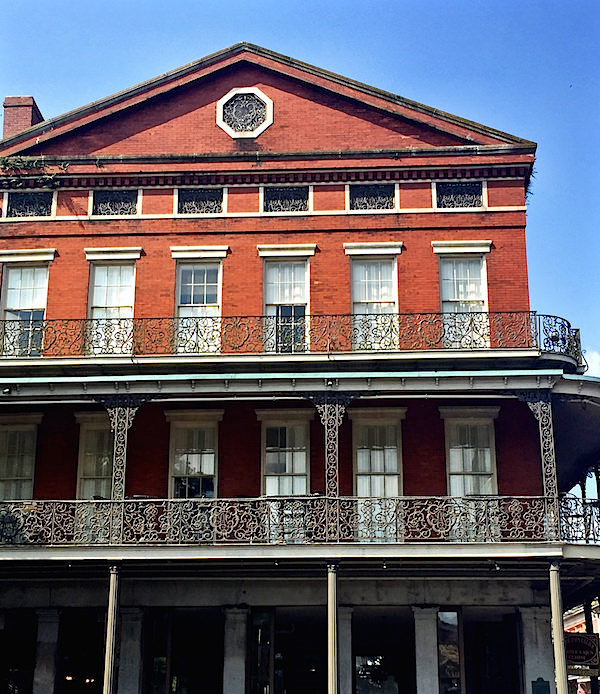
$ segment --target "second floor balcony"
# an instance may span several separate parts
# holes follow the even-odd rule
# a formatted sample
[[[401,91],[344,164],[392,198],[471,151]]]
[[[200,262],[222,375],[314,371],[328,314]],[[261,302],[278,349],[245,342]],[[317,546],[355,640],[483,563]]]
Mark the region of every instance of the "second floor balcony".
[[[564,318],[530,312],[434,313],[348,315],[304,315],[304,310],[290,310],[274,316],[245,316],[164,318],[45,319],[41,311],[24,312],[21,320],[0,321],[1,358],[147,356],[300,354],[426,352],[533,350],[570,358],[579,366],[582,360],[579,332]]]
[[[120,500],[41,500],[0,502],[0,547],[55,547],[214,545],[280,545],[390,543],[499,543],[559,541],[592,544],[600,543],[600,515],[598,504],[587,503],[576,497],[564,496],[556,506],[552,499],[539,496],[490,496],[465,497],[419,496],[394,498],[301,496],[289,497],[169,499],[139,498]]]

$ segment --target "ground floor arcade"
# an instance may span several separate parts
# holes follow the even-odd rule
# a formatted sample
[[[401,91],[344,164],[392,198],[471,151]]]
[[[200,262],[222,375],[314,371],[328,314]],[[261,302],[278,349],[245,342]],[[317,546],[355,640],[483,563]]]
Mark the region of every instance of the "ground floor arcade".
[[[431,566],[425,561],[294,561],[286,558],[236,562],[170,561],[154,565],[142,561],[118,562],[116,574],[103,562],[18,566],[11,581],[5,573],[1,579],[0,678],[2,690],[24,694],[95,694],[105,691],[108,645],[114,635],[114,691],[120,694],[325,694],[329,691],[333,646],[340,694],[524,694],[532,691],[532,681],[544,681],[554,693],[554,666],[548,574],[548,564],[493,560]],[[115,608],[116,622],[111,626],[111,610]],[[332,640],[332,609],[336,628]]]

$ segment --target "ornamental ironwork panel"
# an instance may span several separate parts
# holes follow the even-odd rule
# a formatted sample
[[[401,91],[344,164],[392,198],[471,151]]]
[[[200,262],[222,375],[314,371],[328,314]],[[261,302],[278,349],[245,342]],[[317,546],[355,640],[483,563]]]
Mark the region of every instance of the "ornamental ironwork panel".
[[[256,95],[252,93],[240,93],[233,96],[223,105],[222,116],[223,122],[230,127],[233,131],[241,133],[246,132],[252,132],[265,122],[267,115],[267,108],[265,103]]]
[[[560,537],[567,542],[591,544],[600,544],[600,501],[567,495],[560,498]]]
[[[402,543],[425,541],[438,543],[505,542],[546,542],[553,537],[548,526],[548,500],[543,497],[409,497],[375,498],[303,496],[239,499],[136,499],[77,501],[0,501],[0,546],[191,545],[245,544]],[[561,537],[568,542],[600,542],[600,528],[598,507],[579,499],[568,498],[561,501]]]
[[[534,349],[571,358],[578,364],[582,362],[579,334],[565,319],[526,312],[482,313],[437,313],[360,315],[187,317],[183,318],[118,318],[45,320],[41,312],[20,320],[0,321],[0,353],[3,358],[70,357],[121,355],[318,353],[355,353],[366,352]],[[554,329],[559,329],[560,339],[555,339]]]
[[[33,217],[50,216],[52,207],[53,192],[17,192],[8,194],[7,217]]]
[[[98,215],[114,216],[135,215],[137,212],[138,190],[112,190],[110,191],[94,191],[93,196],[93,204],[92,215]]]
[[[196,189],[178,189],[178,214],[215,214],[223,212],[223,190],[220,188],[200,188]]]
[[[350,185],[350,210],[367,210],[371,209],[375,210],[394,209],[395,205],[395,188],[394,184],[386,185],[382,184],[374,185]]]
[[[307,185],[300,187],[268,187],[264,188],[264,206],[263,208],[265,212],[285,212],[308,211],[308,203],[309,189]]]
[[[437,194],[437,208],[456,208],[479,207],[483,206],[482,187],[482,182],[439,182],[436,184]]]

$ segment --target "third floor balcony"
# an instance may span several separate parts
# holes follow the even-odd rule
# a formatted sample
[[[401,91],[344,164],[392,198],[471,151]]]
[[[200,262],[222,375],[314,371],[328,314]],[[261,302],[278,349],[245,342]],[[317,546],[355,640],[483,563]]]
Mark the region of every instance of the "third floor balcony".
[[[163,318],[112,317],[88,319],[45,319],[42,311],[24,311],[18,320],[0,321],[0,343],[3,359],[124,356],[147,356],[303,354],[425,352],[452,353],[458,351],[496,353],[507,350],[533,350],[573,360],[578,367],[582,362],[579,332],[564,318],[524,311],[512,312],[376,314],[362,315],[305,315],[303,307],[290,306],[276,315],[250,316]]]

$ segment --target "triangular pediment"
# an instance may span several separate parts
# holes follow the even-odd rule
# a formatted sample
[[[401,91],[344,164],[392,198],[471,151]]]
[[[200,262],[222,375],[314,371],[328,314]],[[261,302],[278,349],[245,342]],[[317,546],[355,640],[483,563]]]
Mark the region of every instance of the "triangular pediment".
[[[252,151],[268,152],[345,152],[371,150],[396,150],[461,147],[467,145],[491,145],[532,146],[530,142],[436,110],[248,44],[239,44],[231,48],[59,117],[39,124],[0,143],[0,152],[7,154],[118,156],[145,156],[236,153]],[[258,88],[273,104],[272,124],[255,137],[235,138],[218,125],[219,100],[236,88]]]

